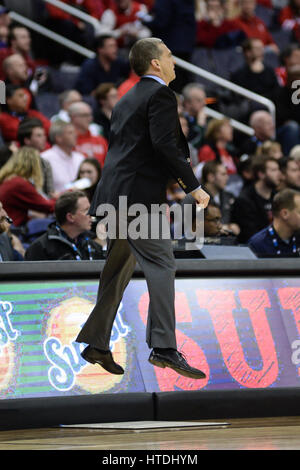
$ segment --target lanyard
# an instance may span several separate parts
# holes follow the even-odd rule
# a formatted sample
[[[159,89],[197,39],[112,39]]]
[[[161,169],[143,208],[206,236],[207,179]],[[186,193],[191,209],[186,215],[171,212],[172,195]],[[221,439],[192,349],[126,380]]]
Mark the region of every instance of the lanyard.
[[[70,242],[66,237],[63,233],[60,227],[56,224],[56,228],[60,235],[71,243],[72,248],[75,255],[76,260],[82,260],[82,258],[80,255],[80,253],[75,243]],[[83,238],[85,239],[87,243],[87,247],[89,256],[89,260],[93,260],[92,254],[92,250],[90,245],[88,237]]]
[[[268,228],[269,233],[272,238],[272,241],[275,248],[277,249],[276,254],[280,255],[281,254],[281,250],[278,248],[279,246],[277,237],[276,237],[274,229],[272,225]],[[292,250],[293,253],[297,253],[296,238],[297,237],[293,236],[292,241],[293,245]]]

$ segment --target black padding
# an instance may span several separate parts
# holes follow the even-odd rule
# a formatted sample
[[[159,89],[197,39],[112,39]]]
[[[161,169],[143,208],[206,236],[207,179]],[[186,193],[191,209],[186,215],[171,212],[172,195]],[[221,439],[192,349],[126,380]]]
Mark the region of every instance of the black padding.
[[[65,424],[80,424],[133,421],[150,421],[154,420],[154,414],[153,397],[151,393],[125,393],[123,394],[105,394],[41,398],[2,400],[0,402],[0,429],[19,429],[43,427],[47,427]]]
[[[300,416],[300,388],[269,388],[267,389],[212,391],[170,392],[155,393],[155,420],[190,420],[226,418],[243,418],[275,416]]]

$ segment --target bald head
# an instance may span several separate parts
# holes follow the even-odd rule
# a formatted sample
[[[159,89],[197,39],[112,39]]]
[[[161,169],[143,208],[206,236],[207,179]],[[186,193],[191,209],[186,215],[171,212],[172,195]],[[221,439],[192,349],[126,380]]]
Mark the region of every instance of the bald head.
[[[2,65],[5,76],[13,83],[19,81],[25,81],[28,77],[28,70],[26,62],[22,55],[17,53],[9,56],[4,60]]]
[[[275,130],[275,126],[274,121],[270,113],[266,111],[261,110],[253,113],[252,114],[249,121],[250,125],[254,130],[255,134],[257,138],[263,141],[274,138]]]
[[[77,131],[81,133],[87,131],[92,121],[92,110],[91,106],[84,102],[77,102],[70,105],[68,109],[69,116],[72,123],[75,127]]]

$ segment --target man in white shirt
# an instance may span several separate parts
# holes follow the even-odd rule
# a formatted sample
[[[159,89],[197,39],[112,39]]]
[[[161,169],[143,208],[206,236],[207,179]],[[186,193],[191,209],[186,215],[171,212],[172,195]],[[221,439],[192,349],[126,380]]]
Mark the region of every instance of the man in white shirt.
[[[52,169],[53,175],[54,190],[58,193],[65,191],[68,184],[76,180],[79,167],[81,163],[85,158],[82,154],[74,150],[77,138],[75,129],[72,124],[61,121],[56,121],[51,126],[49,136],[53,146],[48,150],[42,153],[41,156],[50,163]]]

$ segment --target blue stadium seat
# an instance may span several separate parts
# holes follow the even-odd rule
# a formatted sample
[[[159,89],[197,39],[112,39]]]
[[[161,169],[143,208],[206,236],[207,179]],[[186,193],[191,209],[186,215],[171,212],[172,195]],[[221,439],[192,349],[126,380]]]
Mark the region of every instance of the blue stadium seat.
[[[57,93],[59,93],[65,90],[72,89],[74,88],[75,82],[77,78],[79,69],[74,68],[74,70],[67,71],[59,69],[57,69],[53,67],[49,67],[49,72],[51,76],[51,82],[53,85],[53,91]]]
[[[58,95],[59,94],[55,93],[43,92],[45,93],[41,93],[37,94],[35,98],[36,100],[38,110],[43,114],[49,119],[54,115],[57,114],[60,108],[59,104]]]
[[[49,217],[49,218],[38,219],[34,219],[30,220],[27,224],[26,240],[29,244],[30,243],[47,231],[49,224],[54,221],[54,218]]]

